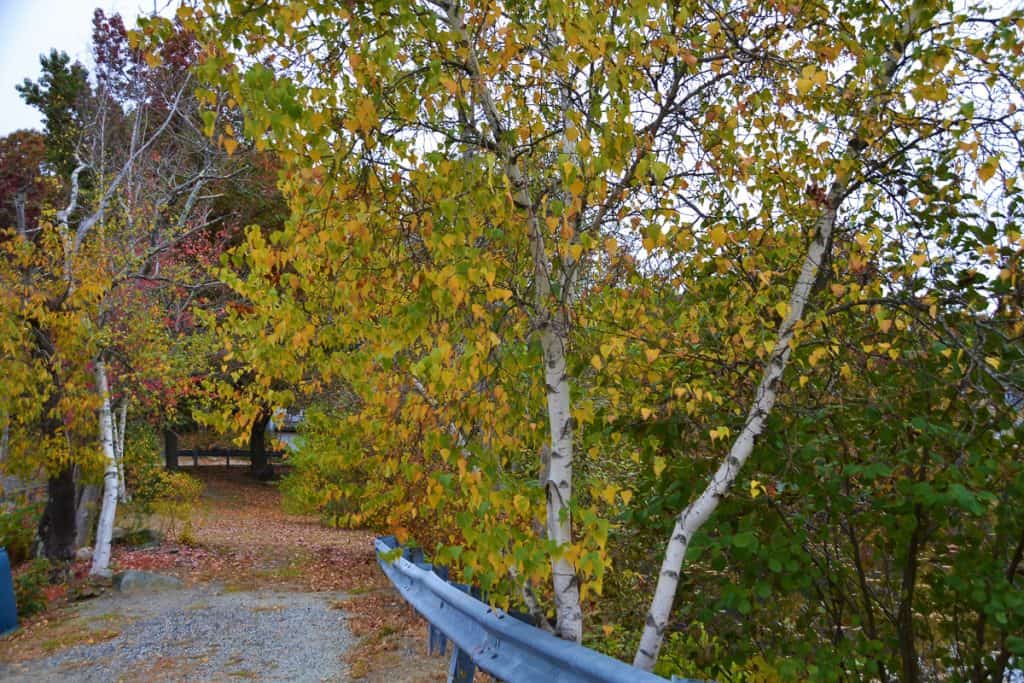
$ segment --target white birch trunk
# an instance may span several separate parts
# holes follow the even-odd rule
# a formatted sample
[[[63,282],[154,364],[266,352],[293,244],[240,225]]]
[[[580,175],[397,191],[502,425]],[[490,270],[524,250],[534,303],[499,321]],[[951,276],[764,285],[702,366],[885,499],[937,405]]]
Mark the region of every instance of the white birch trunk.
[[[776,342],[767,362],[744,426],[733,443],[729,453],[717,469],[708,485],[695,501],[678,515],[663,561],[654,595],[633,665],[650,672],[655,665],[673,604],[681,568],[689,545],[695,534],[710,517],[733,484],[740,470],[749,457],[775,403],[780,382],[789,359],[795,327],[802,317],[824,256],[829,245],[838,207],[846,184],[837,182],[829,193],[827,205],[817,223],[816,231],[791,294],[788,313],[779,328]]]
[[[515,205],[527,214],[527,229],[533,262],[534,288],[534,324],[541,334],[551,445],[550,464],[545,485],[547,500],[547,536],[561,549],[572,543],[572,522],[569,504],[572,494],[573,434],[571,415],[570,385],[566,369],[566,352],[568,336],[568,316],[562,307],[556,315],[551,313],[550,271],[540,219],[528,191],[528,181],[517,164],[504,135],[506,128],[481,71],[472,38],[466,28],[461,11],[454,2],[446,5],[448,26],[458,33],[466,52],[466,68],[471,77],[475,94],[494,136],[499,158],[503,161]],[[582,638],[582,617],[579,588],[574,565],[557,553],[551,562],[556,613],[556,634],[564,639],[579,643]]]
[[[97,389],[102,399],[99,420],[100,441],[107,464],[104,476],[104,489],[101,510],[98,523],[91,571],[91,575],[108,575],[111,550],[112,533],[116,514],[118,486],[118,470],[114,447],[114,431],[107,376],[104,362],[100,359],[96,364],[96,375]]]
[[[114,449],[118,475],[118,502],[123,503],[128,501],[129,497],[127,492],[125,478],[123,462],[124,454],[124,449],[125,429],[128,405],[127,397],[120,402],[119,409],[120,415],[115,417],[114,426]]]
[[[571,410],[570,384],[567,377],[565,352],[566,336],[563,325],[556,325],[554,320],[549,320],[547,328],[542,331],[541,341],[544,354],[548,414],[551,433],[550,459],[547,479],[545,483],[547,536],[561,547],[572,544],[572,529],[569,503],[572,495],[573,437]],[[578,582],[574,566],[562,556],[552,559],[553,586],[556,612],[556,634],[564,639],[579,643],[582,638],[582,612],[580,603]]]
[[[744,426],[704,491],[678,515],[666,551],[655,592],[633,663],[636,667],[649,671],[654,669],[674,601],[680,573],[687,549],[695,534],[710,517],[733,484],[740,470],[749,457],[774,405],[781,380],[789,359],[796,325],[801,321],[821,265],[829,250],[839,207],[849,186],[850,171],[836,177],[826,197],[798,278],[791,292],[788,311],[778,330],[776,343],[768,359]],[[893,43],[893,50],[878,72],[879,91],[884,92],[891,84],[907,46],[907,41],[902,39]],[[866,147],[864,141],[855,137],[848,142],[845,157],[852,160]],[[912,10],[901,32],[905,36],[910,36],[921,15],[919,10]],[[868,116],[874,115],[879,105],[878,98],[872,98],[866,109]]]

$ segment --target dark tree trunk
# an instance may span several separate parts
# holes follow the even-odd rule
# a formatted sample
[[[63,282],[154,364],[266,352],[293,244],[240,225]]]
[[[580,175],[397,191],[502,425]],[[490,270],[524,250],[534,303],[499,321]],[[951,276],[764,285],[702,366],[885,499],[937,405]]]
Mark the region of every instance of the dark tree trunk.
[[[271,416],[270,412],[263,412],[252,425],[249,442],[249,450],[251,466],[251,473],[259,479],[268,479],[273,477],[273,470],[268,461],[266,449],[266,430]]]
[[[178,469],[178,439],[177,435],[174,431],[165,428],[163,431],[165,466],[167,470],[174,470]]]
[[[909,540],[902,580],[902,594],[897,616],[897,632],[902,668],[902,683],[917,683],[920,679],[915,637],[913,607],[919,558],[925,532],[921,505],[914,507],[915,517],[915,527]]]
[[[42,543],[43,554],[55,564],[65,564],[73,558],[76,529],[76,487],[73,467],[69,466],[48,479],[48,499],[39,527],[39,536]]]
[[[89,544],[98,501],[100,496],[100,487],[94,484],[85,484],[77,487],[76,520],[76,529],[74,546],[76,549]]]

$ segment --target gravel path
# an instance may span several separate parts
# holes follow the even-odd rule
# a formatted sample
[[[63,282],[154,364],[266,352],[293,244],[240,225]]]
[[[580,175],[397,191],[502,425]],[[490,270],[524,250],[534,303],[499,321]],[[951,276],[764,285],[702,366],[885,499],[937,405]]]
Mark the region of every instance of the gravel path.
[[[341,657],[354,640],[345,625],[344,614],[332,605],[345,594],[336,592],[315,593],[284,591],[226,591],[214,584],[153,593],[110,594],[78,605],[67,623],[66,637],[77,644],[62,650],[62,638],[54,638],[52,656],[10,665],[0,663],[0,680],[14,682],[67,681],[83,682],[134,681],[348,681],[347,668]]]

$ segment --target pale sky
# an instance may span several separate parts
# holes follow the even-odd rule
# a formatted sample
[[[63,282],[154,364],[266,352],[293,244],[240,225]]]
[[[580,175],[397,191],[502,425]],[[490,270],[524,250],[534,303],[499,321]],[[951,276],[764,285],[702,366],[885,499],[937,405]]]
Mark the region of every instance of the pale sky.
[[[90,44],[93,10],[100,6],[108,15],[119,11],[128,27],[133,26],[139,11],[150,13],[154,10],[154,0],[0,0],[0,137],[20,128],[42,128],[38,111],[24,104],[14,87],[26,78],[36,80],[40,75],[39,56],[54,48],[64,51],[87,66],[91,66]],[[156,0],[156,10],[166,9],[169,0]]]

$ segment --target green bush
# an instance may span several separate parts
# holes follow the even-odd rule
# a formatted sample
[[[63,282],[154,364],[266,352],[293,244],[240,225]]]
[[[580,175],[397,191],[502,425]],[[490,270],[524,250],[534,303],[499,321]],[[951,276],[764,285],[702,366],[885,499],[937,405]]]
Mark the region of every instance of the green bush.
[[[38,558],[20,568],[14,576],[14,589],[18,615],[23,618],[31,616],[45,610],[48,604],[45,588],[49,583],[50,562],[44,558]]]
[[[0,547],[6,548],[11,564],[16,565],[26,561],[31,557],[32,549],[43,507],[42,503],[34,503],[17,507],[0,515]]]
[[[127,486],[133,501],[123,510],[129,527],[144,527],[149,516],[157,516],[163,533],[168,537],[175,538],[179,536],[179,528],[184,532],[191,529],[191,514],[201,495],[202,483],[186,473],[167,471],[161,458],[158,437],[154,429],[147,425],[133,425],[127,434],[124,460]]]

